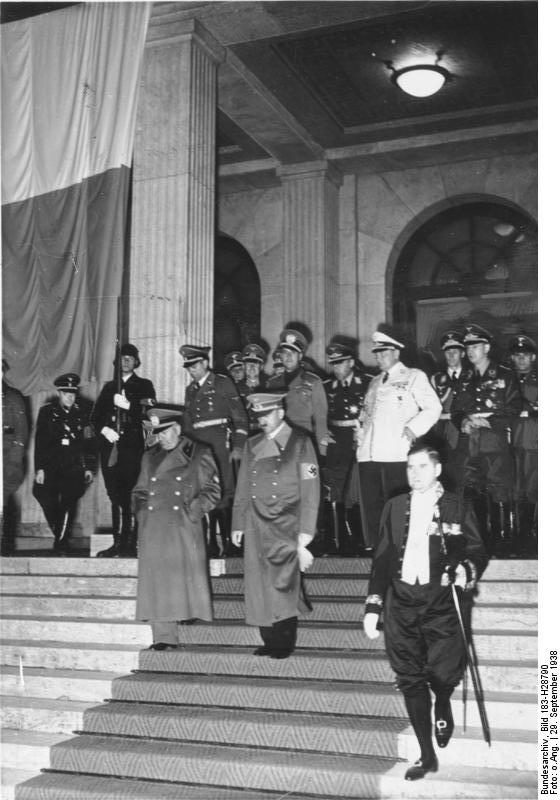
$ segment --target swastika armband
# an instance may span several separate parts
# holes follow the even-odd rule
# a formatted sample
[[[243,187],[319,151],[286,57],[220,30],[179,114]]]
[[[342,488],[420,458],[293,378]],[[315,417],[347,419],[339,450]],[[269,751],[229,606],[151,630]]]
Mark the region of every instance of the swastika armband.
[[[301,463],[300,466],[300,477],[302,480],[313,479],[318,477],[318,466],[313,463]]]

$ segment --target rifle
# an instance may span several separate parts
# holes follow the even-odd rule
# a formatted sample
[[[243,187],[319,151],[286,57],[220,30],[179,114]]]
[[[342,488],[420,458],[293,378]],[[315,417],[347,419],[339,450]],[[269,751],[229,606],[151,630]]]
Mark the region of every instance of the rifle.
[[[116,393],[120,394],[122,387],[121,352],[122,324],[121,297],[117,297],[117,330],[115,350],[113,381],[116,387]],[[118,441],[113,443],[110,455],[108,461],[108,467],[112,467],[116,464],[118,457]],[[116,412],[115,429],[120,437],[122,424],[121,413],[121,409],[116,406]]]
[[[488,745],[491,746],[491,737],[489,725],[484,704],[483,692],[477,668],[471,653],[471,644],[467,636],[462,615],[456,590],[455,584],[453,582],[450,587],[461,631],[467,657],[467,663],[473,686],[473,689],[480,717],[484,738]],[[439,535],[440,535],[442,550],[445,556],[449,556],[445,540],[438,506],[436,504],[436,509],[434,516],[437,521]],[[464,685],[463,694],[463,701],[465,707],[466,705],[466,693]]]

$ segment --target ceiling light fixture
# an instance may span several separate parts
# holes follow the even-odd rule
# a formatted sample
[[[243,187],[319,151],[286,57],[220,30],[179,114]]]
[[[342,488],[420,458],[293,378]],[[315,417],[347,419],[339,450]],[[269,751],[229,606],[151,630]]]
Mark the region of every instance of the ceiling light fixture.
[[[392,73],[391,78],[392,82],[409,95],[420,98],[432,96],[442,89],[446,82],[452,79],[451,72],[438,64],[443,53],[438,51],[435,64],[415,64],[398,69],[394,67],[392,60],[383,62]],[[371,53],[374,58],[376,53]]]

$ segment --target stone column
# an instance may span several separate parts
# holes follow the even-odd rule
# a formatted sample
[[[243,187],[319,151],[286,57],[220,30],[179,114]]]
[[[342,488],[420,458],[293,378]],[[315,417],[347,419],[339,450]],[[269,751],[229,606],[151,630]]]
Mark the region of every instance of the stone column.
[[[212,344],[215,204],[215,174],[217,86],[217,64],[223,57],[223,49],[196,20],[178,13],[158,16],[156,10],[149,25],[141,82],[133,166],[129,308],[129,339],[139,347],[142,363],[139,373],[153,379],[159,400],[183,402],[185,378],[178,350],[182,343]]]
[[[336,331],[338,316],[338,195],[341,177],[334,167],[325,161],[321,161],[280,167],[278,171],[283,187],[283,235],[284,321],[300,321],[310,328],[313,338],[308,354],[321,366],[325,364],[325,348],[330,338]]]

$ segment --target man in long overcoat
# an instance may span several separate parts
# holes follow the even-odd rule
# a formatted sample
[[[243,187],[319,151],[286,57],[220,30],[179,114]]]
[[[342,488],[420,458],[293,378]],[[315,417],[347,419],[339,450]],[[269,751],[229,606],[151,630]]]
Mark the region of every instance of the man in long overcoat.
[[[298,614],[311,610],[303,591],[300,572],[312,565],[313,557],[307,546],[313,540],[320,499],[320,486],[317,456],[310,438],[305,432],[293,429],[284,421],[283,396],[279,394],[256,393],[247,397],[259,419],[263,432],[249,439],[246,443],[241,463],[233,509],[232,539],[238,547],[245,536],[244,560],[246,622],[259,628],[264,644],[254,654],[284,659],[290,655],[296,644]]]
[[[212,605],[206,553],[206,546],[202,523],[203,516],[219,503],[221,492],[217,466],[209,446],[180,435],[182,412],[171,409],[153,409],[150,414],[152,433],[157,434],[157,443],[144,454],[138,481],[132,492],[133,507],[138,520],[139,533],[138,552],[138,579],[136,619],[150,621],[154,640],[152,649],[162,650],[178,647],[178,621],[196,619],[212,621]]]

